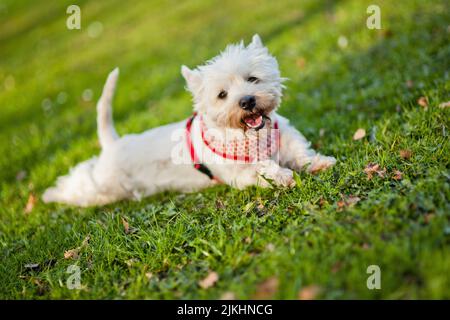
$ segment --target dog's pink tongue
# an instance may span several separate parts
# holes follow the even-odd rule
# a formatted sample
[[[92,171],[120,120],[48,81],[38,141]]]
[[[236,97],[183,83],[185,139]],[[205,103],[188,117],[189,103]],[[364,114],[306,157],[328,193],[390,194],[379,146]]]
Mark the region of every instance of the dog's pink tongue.
[[[263,120],[261,115],[257,116],[250,116],[245,118],[244,121],[246,124],[248,126],[252,128],[256,128],[260,126],[261,125]]]

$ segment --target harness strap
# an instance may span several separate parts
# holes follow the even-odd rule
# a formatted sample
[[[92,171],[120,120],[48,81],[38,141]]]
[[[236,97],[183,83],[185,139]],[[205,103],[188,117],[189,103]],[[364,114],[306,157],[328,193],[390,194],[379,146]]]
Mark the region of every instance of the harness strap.
[[[199,162],[199,160],[195,152],[194,147],[192,141],[191,133],[192,125],[193,121],[197,114],[198,113],[194,113],[193,116],[188,119],[186,126],[186,137],[187,143],[191,158],[194,164],[194,168],[201,172],[202,173],[208,176],[211,180],[220,181],[217,177],[215,177],[207,166]]]

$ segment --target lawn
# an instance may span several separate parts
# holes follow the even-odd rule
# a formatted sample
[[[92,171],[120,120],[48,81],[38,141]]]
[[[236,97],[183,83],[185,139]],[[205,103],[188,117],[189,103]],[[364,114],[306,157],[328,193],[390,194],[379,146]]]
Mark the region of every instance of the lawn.
[[[0,4],[0,224],[0,298],[5,299],[136,299],[272,298],[383,299],[450,298],[450,216],[449,109],[444,103],[450,101],[450,12],[447,1],[253,1],[76,1],[81,8],[81,30],[66,29],[66,7],[74,1],[29,1],[3,0]],[[282,75],[288,78],[280,111],[323,153],[339,159],[334,169],[317,175],[298,173],[294,190],[250,188],[241,192],[222,185],[194,194],[165,193],[136,202],[126,201],[102,207],[83,209],[61,205],[45,205],[40,199],[42,192],[73,165],[99,152],[95,119],[95,105],[108,72],[118,65],[122,72],[114,105],[114,117],[119,134],[138,132],[188,117],[193,109],[179,69],[182,63],[192,67],[214,56],[229,43],[249,39],[258,32],[271,52],[278,58]],[[368,30],[366,8],[372,3],[381,6],[381,30]],[[381,272],[381,289],[369,290],[366,284],[369,265],[378,265]],[[81,288],[70,290],[66,285],[69,265],[80,267]],[[360,141],[352,138],[359,127],[367,133]],[[219,279],[205,284],[211,279],[215,272]]]

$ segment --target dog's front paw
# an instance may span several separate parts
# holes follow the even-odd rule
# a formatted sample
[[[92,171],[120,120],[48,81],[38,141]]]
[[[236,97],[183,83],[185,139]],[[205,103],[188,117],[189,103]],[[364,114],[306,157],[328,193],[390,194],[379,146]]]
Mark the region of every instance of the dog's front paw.
[[[273,161],[268,161],[261,163],[260,167],[258,170],[258,174],[262,176],[263,178],[271,180],[276,186],[287,187],[294,187],[296,183],[293,177],[293,171],[287,168],[283,168],[281,167]]]
[[[336,159],[334,157],[328,156],[324,156],[319,154],[312,158],[311,163],[308,168],[307,171],[310,173],[314,174],[327,169],[331,167],[336,163]]]
[[[280,186],[292,188],[296,185],[296,183],[293,176],[293,171],[289,169],[285,168],[280,168],[280,170],[278,174],[274,180],[275,183]]]

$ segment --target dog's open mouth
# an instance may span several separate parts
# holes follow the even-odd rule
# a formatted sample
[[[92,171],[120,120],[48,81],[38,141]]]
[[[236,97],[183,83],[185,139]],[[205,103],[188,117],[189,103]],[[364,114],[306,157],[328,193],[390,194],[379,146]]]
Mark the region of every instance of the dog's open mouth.
[[[251,115],[246,115],[242,120],[245,125],[249,128],[251,129],[258,130],[264,127],[265,126],[265,122],[267,118],[267,117],[261,114],[249,114]]]

